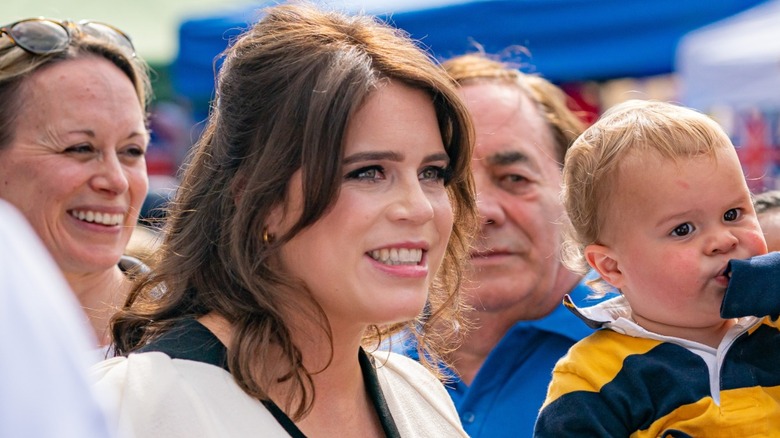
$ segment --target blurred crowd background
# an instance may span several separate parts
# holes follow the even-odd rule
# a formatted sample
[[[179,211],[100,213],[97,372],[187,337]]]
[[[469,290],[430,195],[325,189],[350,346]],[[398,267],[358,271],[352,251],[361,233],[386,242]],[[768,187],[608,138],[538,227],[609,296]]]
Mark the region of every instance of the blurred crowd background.
[[[440,60],[479,49],[517,64],[526,72],[537,73],[559,85],[572,97],[572,104],[588,123],[613,104],[632,98],[655,99],[678,102],[710,114],[725,127],[736,145],[752,190],[780,189],[780,25],[780,0],[502,0],[314,0],[336,10],[371,13],[407,32]],[[154,99],[150,118],[152,141],[147,159],[150,177],[150,205],[159,201],[156,197],[176,187],[176,172],[199,133],[213,96],[214,72],[220,67],[218,56],[233,38],[260,16],[263,7],[282,1],[198,0],[139,0],[116,2],[93,0],[24,0],[2,5],[0,23],[36,16],[106,21],[129,33],[139,53],[153,68]]]

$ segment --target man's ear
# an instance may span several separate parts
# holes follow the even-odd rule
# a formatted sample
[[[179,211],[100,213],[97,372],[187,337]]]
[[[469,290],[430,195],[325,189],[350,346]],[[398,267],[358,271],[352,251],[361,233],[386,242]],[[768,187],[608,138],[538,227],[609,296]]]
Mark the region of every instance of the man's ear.
[[[603,279],[613,286],[619,289],[624,286],[624,278],[620,269],[619,260],[612,250],[607,246],[596,244],[592,244],[585,247],[584,252],[585,257],[589,265],[600,274]]]

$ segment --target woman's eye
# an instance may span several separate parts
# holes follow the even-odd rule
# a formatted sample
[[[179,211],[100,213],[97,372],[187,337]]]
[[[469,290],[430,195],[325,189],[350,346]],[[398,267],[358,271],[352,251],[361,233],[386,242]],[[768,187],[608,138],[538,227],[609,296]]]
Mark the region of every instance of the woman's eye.
[[[737,220],[740,216],[740,212],[741,213],[739,209],[734,208],[729,210],[724,213],[723,218],[724,220],[728,222]]]
[[[77,154],[90,153],[94,151],[94,149],[91,145],[87,144],[79,144],[81,145],[76,145],[68,147],[63,151],[66,153],[73,154]]]
[[[145,151],[143,148],[139,147],[128,147],[130,148],[126,148],[123,152],[124,154],[133,157],[140,157],[145,155]]]
[[[684,223],[677,226],[672,230],[671,234],[674,236],[680,237],[685,236],[689,234],[693,231],[693,227],[692,224],[688,223]]]
[[[445,184],[449,182],[452,176],[451,169],[437,166],[431,166],[422,170],[418,176],[420,180],[430,180],[443,181]]]
[[[347,174],[347,179],[368,180],[374,180],[382,178],[382,174],[383,170],[380,166],[368,166],[370,167],[365,167],[352,171]]]

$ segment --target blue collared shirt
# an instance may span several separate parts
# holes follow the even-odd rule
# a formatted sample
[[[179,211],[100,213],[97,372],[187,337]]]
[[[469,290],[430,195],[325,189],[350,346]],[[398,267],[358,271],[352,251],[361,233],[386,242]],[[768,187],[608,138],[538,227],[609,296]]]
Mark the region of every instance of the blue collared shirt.
[[[531,437],[537,415],[545,398],[553,367],[559,358],[563,356],[573,344],[594,331],[561,304],[550,315],[538,320],[517,322],[506,334],[491,352],[469,387],[456,377],[447,384],[447,389],[459,413],[465,430],[472,437]],[[583,280],[569,294],[577,305],[589,306],[601,300],[587,298],[592,291]]]

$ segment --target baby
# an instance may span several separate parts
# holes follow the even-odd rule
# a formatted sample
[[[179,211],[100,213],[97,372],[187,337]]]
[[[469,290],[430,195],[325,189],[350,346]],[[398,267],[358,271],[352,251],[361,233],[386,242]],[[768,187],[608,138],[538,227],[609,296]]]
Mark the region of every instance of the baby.
[[[572,226],[565,256],[570,268],[583,273],[591,266],[605,282],[620,290],[621,295],[588,308],[568,307],[598,331],[573,346],[556,365],[546,400],[536,422],[535,436],[664,437],[713,436],[768,436],[780,430],[780,332],[777,320],[765,317],[722,318],[720,310],[729,281],[728,261],[766,254],[767,248],[737,155],[727,135],[713,120],[693,110],[666,103],[633,100],[613,107],[576,140],[566,157],[564,172],[564,201]]]

